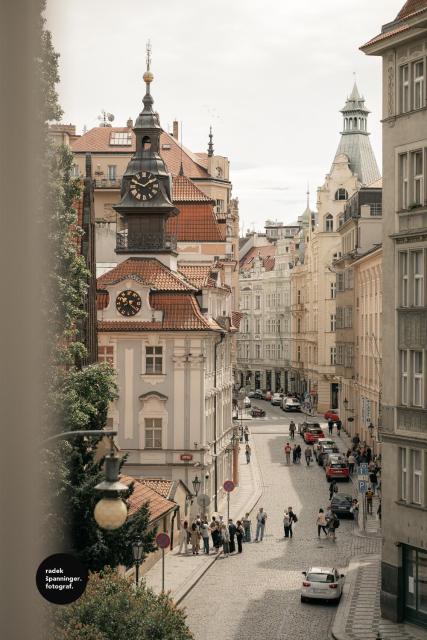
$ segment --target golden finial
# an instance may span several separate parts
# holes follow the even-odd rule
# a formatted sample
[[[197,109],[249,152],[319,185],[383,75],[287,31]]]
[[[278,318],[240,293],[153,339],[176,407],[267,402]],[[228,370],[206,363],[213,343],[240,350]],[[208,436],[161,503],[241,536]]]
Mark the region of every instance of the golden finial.
[[[151,49],[152,51],[150,39],[148,41],[146,47],[146,61],[147,69],[143,76],[143,80],[148,84],[149,84],[153,81],[154,77],[150,70],[151,60]]]

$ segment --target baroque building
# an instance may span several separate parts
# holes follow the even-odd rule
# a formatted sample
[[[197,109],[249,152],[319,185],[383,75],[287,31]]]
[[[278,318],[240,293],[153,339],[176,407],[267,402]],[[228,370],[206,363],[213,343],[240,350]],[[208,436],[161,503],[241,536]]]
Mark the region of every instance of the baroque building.
[[[382,57],[383,125],[383,302],[384,310],[382,322],[383,349],[382,382],[382,518],[383,530],[381,607],[382,615],[395,621],[408,620],[427,628],[427,535],[426,524],[427,502],[427,295],[426,284],[427,250],[427,7],[427,0],[408,0],[393,21],[384,25],[380,33],[362,47],[365,54]]]
[[[232,458],[224,453],[232,432],[232,376],[231,355],[233,334],[231,288],[227,281],[226,269],[218,260],[207,263],[178,265],[177,236],[181,214],[186,219],[186,213],[179,210],[172,199],[172,176],[160,154],[162,131],[158,114],[153,111],[153,100],[150,89],[154,77],[148,67],[144,77],[147,86],[142,109],[134,125],[135,151],[123,171],[119,201],[113,206],[117,216],[115,236],[114,267],[104,271],[97,281],[99,358],[112,363],[117,372],[119,396],[110,407],[108,425],[118,430],[117,445],[128,455],[124,471],[136,478],[151,477],[183,482],[189,487],[197,475],[202,482],[201,491],[211,498],[211,508],[217,510],[224,480],[234,474],[230,466],[237,463],[237,451]],[[181,175],[175,183],[182,209],[190,201],[204,208],[209,201],[191,181]],[[216,234],[218,222],[210,210],[204,210],[203,221]]]

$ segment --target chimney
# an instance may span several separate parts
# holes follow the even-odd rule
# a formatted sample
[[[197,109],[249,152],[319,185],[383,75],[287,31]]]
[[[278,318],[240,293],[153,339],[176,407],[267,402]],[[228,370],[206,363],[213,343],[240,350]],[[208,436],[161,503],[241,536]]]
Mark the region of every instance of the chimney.
[[[173,122],[173,132],[172,134],[175,139],[178,140],[179,136],[178,122],[179,121],[175,120]]]
[[[129,117],[127,121],[126,126],[130,129],[134,128],[133,127],[133,120]]]

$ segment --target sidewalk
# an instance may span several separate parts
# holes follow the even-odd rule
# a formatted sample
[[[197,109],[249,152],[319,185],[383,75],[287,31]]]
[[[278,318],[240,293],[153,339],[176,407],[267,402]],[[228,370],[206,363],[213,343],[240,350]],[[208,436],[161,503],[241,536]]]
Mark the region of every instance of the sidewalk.
[[[332,628],[332,637],[336,640],[375,640],[379,631],[383,640],[421,640],[426,638],[426,631],[408,624],[397,624],[380,618],[381,560],[380,555],[367,555],[356,557],[351,561],[347,570],[343,595],[337,610]]]
[[[170,591],[175,604],[179,604],[221,554],[214,553],[212,549],[209,557],[201,552],[198,556],[188,555],[178,555],[179,544],[171,551],[165,555],[165,592]],[[252,451],[251,464],[246,464],[245,449],[241,442],[239,457],[239,486],[230,494],[230,516],[235,521],[251,511],[258,501],[262,494],[260,472],[255,449],[251,440],[250,441]],[[161,558],[143,577],[147,586],[151,587],[156,593],[160,593],[162,584],[162,563]],[[225,520],[227,513],[227,503],[225,499],[219,504],[219,512],[223,514]]]

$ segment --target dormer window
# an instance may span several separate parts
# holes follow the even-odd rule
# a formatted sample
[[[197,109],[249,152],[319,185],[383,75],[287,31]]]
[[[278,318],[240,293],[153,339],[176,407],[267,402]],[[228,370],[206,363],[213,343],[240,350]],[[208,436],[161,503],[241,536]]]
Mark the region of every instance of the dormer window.
[[[340,188],[336,191],[335,196],[335,200],[347,200],[348,198],[348,194],[347,190],[343,188]]]

